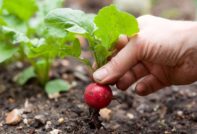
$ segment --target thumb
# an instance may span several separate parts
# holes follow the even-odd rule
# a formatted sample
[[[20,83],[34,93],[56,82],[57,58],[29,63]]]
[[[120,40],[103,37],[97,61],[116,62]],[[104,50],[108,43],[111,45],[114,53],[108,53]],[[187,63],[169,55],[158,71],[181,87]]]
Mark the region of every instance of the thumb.
[[[136,64],[137,64],[137,52],[136,37],[132,37],[129,42],[124,48],[120,50],[118,54],[109,61],[109,63],[108,63],[99,69],[95,72],[94,71],[93,77],[96,82],[103,84],[112,84],[115,82],[125,74],[130,68]]]

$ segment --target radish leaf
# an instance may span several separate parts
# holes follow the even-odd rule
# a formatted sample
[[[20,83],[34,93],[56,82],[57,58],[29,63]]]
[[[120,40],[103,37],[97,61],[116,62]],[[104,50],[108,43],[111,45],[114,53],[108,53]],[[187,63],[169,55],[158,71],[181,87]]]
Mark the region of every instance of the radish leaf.
[[[10,58],[17,52],[18,48],[13,47],[9,45],[4,44],[0,44],[0,63],[5,61],[6,60]]]
[[[29,17],[32,17],[38,9],[37,5],[35,0],[11,0],[13,1],[7,0],[3,0],[3,8],[4,8],[9,11],[9,13],[13,14],[25,21],[29,19],[31,18]]]
[[[68,91],[70,88],[70,83],[69,85],[66,81],[59,79],[54,79],[56,80],[52,80],[47,82],[45,87],[45,91],[46,91],[48,95],[61,92],[64,91]]]
[[[50,12],[49,13],[46,17],[45,20],[46,23],[50,26],[61,28],[66,30],[67,31],[80,34],[84,34],[88,33],[89,34],[93,33],[95,26],[93,22],[94,15],[88,14],[88,15],[83,12],[79,10],[75,10],[68,8],[57,8],[59,9],[55,9]]]
[[[21,85],[23,85],[30,79],[36,77],[36,75],[34,71],[34,69],[32,66],[27,68],[17,75],[16,76],[16,82]]]
[[[97,37],[101,40],[101,44],[105,46],[108,49],[113,49],[115,41],[117,41],[118,37],[122,34],[126,35],[131,36],[135,34],[139,31],[138,26],[138,24],[134,16],[125,12],[118,10],[114,5],[110,5],[112,6],[105,7],[99,11],[98,15],[95,17],[94,21],[97,27],[97,29],[95,32],[96,37]]]

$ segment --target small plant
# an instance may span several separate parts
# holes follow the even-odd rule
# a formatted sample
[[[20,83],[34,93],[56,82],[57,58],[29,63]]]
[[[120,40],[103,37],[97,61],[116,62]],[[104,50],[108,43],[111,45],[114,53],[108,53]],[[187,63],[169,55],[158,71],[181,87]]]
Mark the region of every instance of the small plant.
[[[136,34],[139,30],[138,28],[138,24],[134,16],[122,11],[118,10],[113,4],[109,6],[105,7],[100,10],[97,15],[91,14],[86,14],[79,10],[74,10],[67,8],[63,8],[55,9],[49,12],[45,19],[46,24],[47,24],[49,29],[52,27],[56,29],[65,31],[65,33],[69,34],[80,35],[87,39],[89,44],[89,49],[94,57],[98,68],[102,66],[107,63],[107,59],[115,52],[115,44],[121,34],[127,35],[128,36],[132,36]],[[89,105],[90,109],[90,124],[99,129],[102,125],[98,118],[100,109],[106,107],[110,102],[112,98],[112,92],[109,86],[105,85],[101,85],[96,83],[90,83],[86,88],[84,96],[85,102]],[[89,67],[91,68],[91,66],[88,62]],[[84,60],[83,58],[79,60]]]
[[[51,10],[55,8],[61,7],[63,4],[63,0],[55,0],[51,1],[45,0],[39,1],[41,0],[16,0],[11,2],[8,0],[2,0],[0,3],[0,63],[4,63],[9,61],[24,61],[30,64],[24,71],[18,74],[15,78],[17,83],[23,85],[30,79],[35,77],[39,82],[42,86],[45,86],[45,90],[49,95],[55,92],[64,91],[68,90],[70,87],[68,83],[64,81],[59,79],[50,81],[49,75],[49,71],[52,63],[54,59],[58,58],[62,58],[68,55],[71,56],[80,56],[80,45],[78,40],[71,34],[68,35],[64,33],[58,32],[58,30],[52,30],[54,29],[47,30],[45,26],[44,19],[45,15]],[[69,46],[65,45],[69,43]],[[75,53],[72,53],[74,49]]]

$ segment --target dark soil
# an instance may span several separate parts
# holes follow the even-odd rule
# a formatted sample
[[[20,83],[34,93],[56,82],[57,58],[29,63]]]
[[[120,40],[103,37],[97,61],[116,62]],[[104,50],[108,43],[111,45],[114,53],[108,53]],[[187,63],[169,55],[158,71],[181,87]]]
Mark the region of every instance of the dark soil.
[[[100,129],[92,129],[88,120],[89,111],[83,100],[83,90],[88,81],[85,82],[74,76],[72,66],[78,66],[73,60],[68,60],[70,64],[66,68],[56,63],[61,74],[66,74],[73,75],[72,80],[77,82],[77,86],[68,92],[62,94],[58,99],[52,100],[48,99],[42,88],[34,81],[30,81],[28,85],[21,87],[17,85],[12,81],[12,76],[21,70],[16,67],[12,66],[7,69],[0,68],[0,79],[1,85],[5,87],[7,90],[0,94],[0,110],[1,114],[0,121],[0,134],[44,134],[56,129],[61,130],[62,133],[81,134],[89,134],[94,133],[105,134],[137,134],[142,133],[158,134],[162,133],[169,134],[173,133],[190,134],[197,132],[197,85],[193,84],[194,85],[167,88],[157,93],[144,97],[140,97],[133,92],[132,88],[125,92],[122,92],[115,89],[114,88],[113,93],[116,97],[118,101],[114,100],[108,108],[112,111],[112,118],[108,120],[101,119],[103,127]],[[33,110],[27,113],[24,113],[22,117],[23,119],[20,123],[14,126],[6,125],[5,122],[5,114],[15,108],[24,108],[24,104],[26,100],[33,105]],[[40,115],[44,116],[45,123],[36,121],[34,118],[36,115]],[[25,123],[24,119],[30,120],[29,124]],[[57,120],[64,118],[61,123]],[[12,69],[15,68],[13,73],[10,69]]]

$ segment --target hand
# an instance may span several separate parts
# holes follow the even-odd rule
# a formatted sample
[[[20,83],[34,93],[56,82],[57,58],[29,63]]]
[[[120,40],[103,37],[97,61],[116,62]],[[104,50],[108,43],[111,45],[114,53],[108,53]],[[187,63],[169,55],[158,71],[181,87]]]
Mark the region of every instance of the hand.
[[[197,23],[189,21],[174,21],[148,15],[137,18],[138,20],[140,31],[136,36],[129,39],[124,36],[120,37],[119,42],[118,40],[117,48],[119,51],[108,63],[96,71],[93,75],[94,79],[99,83],[104,84],[116,84],[117,88],[122,90],[126,90],[129,86],[136,82],[137,82],[136,88],[136,92],[140,95],[147,95],[160,89],[167,86],[174,85],[179,85],[188,84],[193,82],[197,80]]]

